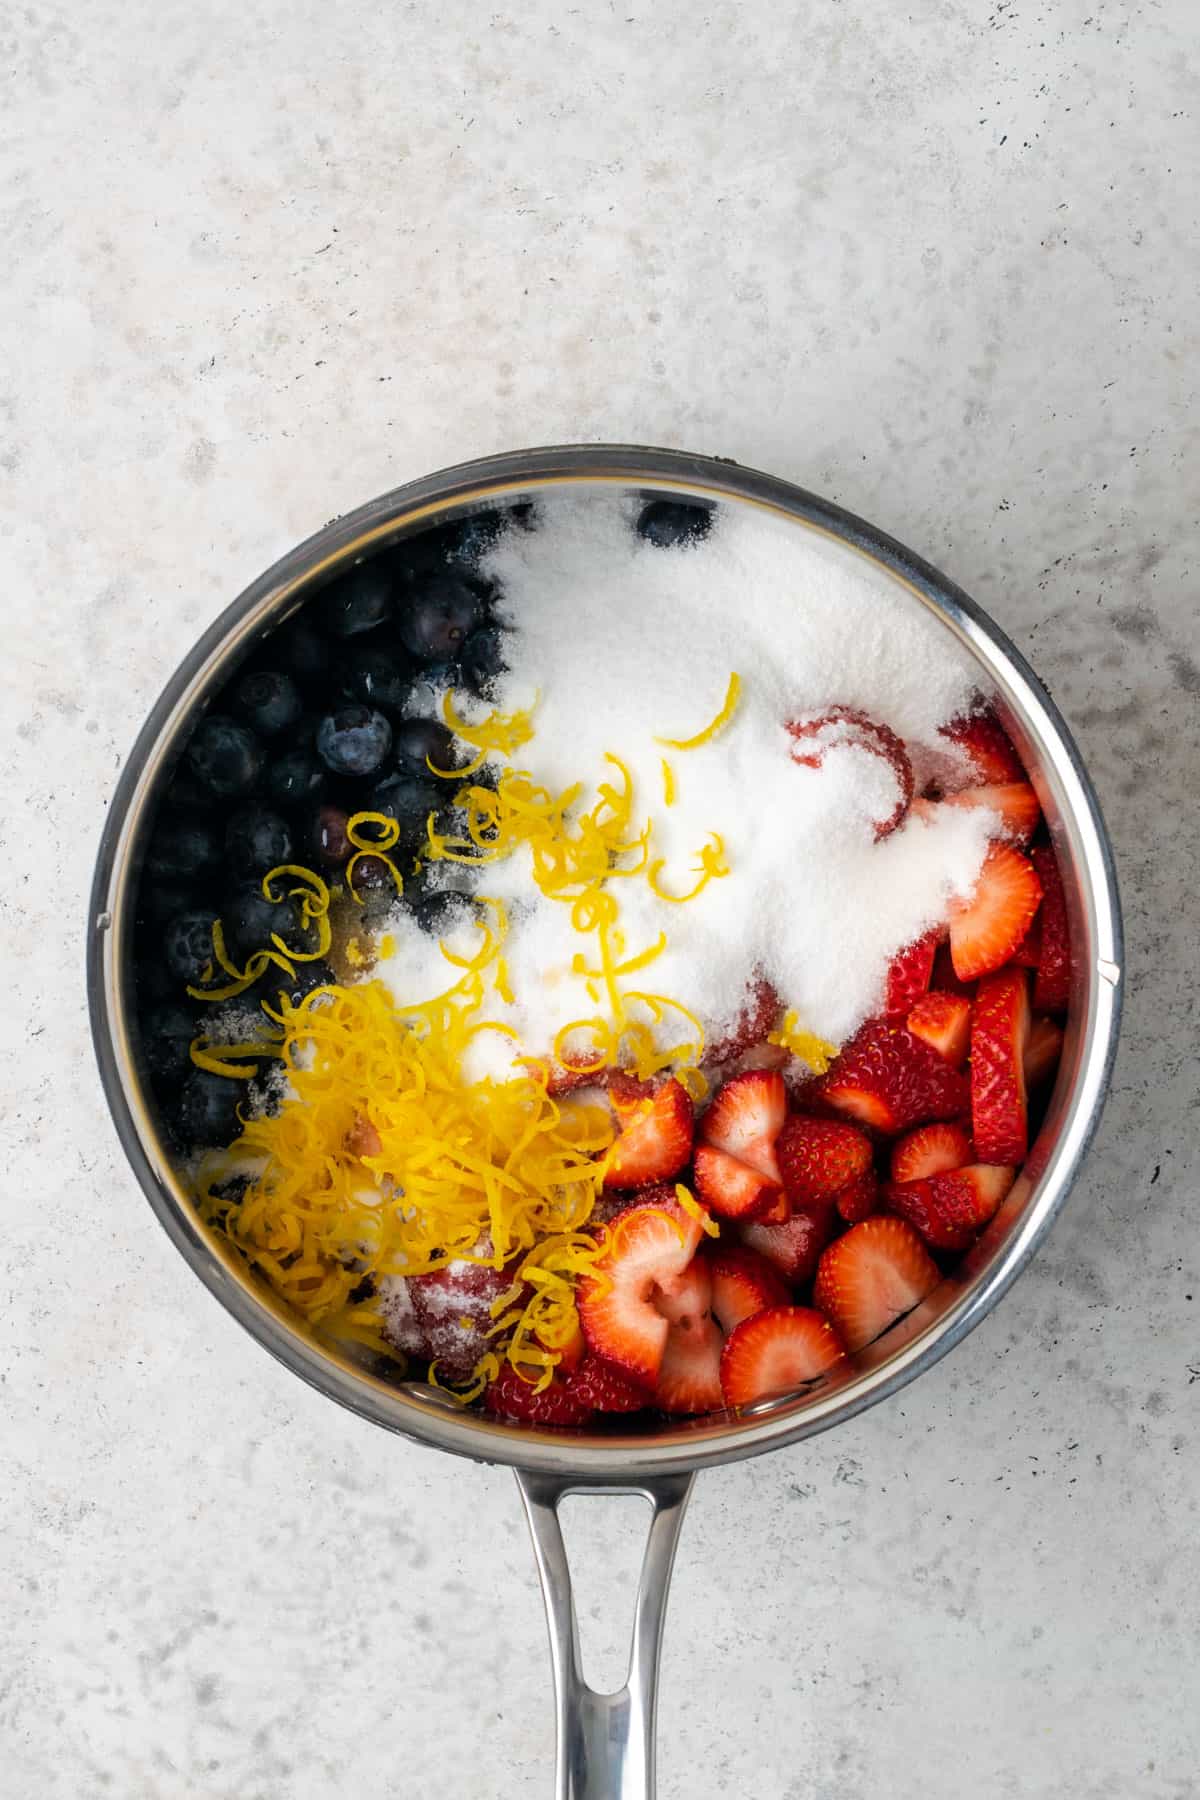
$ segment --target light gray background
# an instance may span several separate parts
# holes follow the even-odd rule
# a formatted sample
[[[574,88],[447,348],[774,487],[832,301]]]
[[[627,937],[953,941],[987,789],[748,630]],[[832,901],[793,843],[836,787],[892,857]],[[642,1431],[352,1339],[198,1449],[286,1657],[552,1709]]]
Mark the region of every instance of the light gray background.
[[[605,437],[723,452],[825,491],[929,555],[989,607],[1052,685],[1096,773],[1120,853],[1130,940],[1127,1028],[1112,1103],[1085,1176],[1050,1245],[997,1315],[921,1384],[831,1437],[701,1480],[683,1542],[664,1665],[661,1788],[666,1798],[1182,1800],[1200,1791],[1196,1698],[1200,1364],[1193,999],[1197,916],[1197,15],[1193,0],[831,0],[487,7],[346,0],[30,0],[0,17],[3,245],[0,458],[3,659],[0,1386],[0,1785],[7,1800],[375,1800],[548,1793],[552,1722],[540,1607],[511,1479],[399,1444],[312,1396],[243,1337],[167,1247],[117,1152],[90,1063],[81,980],[83,898],[101,815],[142,714],[199,629],[258,570],[333,514],[430,467],[521,443]],[[625,1622],[626,1518],[583,1512],[590,1635],[610,1663]]]

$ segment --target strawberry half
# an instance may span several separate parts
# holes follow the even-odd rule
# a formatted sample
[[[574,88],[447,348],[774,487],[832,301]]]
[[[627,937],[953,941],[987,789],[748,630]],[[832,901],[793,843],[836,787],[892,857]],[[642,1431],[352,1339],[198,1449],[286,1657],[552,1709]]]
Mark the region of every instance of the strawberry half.
[[[1036,970],[1041,959],[1041,919],[1039,910],[1021,943],[1014,952],[1011,961],[1025,967]]]
[[[1032,861],[1042,887],[1040,951],[1033,997],[1034,1005],[1041,1011],[1056,1011],[1066,1009],[1070,988],[1070,943],[1065,894],[1060,870],[1054,850],[1048,845],[1040,845],[1031,852]]]
[[[505,1363],[497,1378],[487,1388],[484,1395],[484,1409],[494,1417],[511,1422],[547,1427],[579,1426],[589,1422],[593,1412],[591,1405],[572,1395],[562,1380],[555,1378],[540,1394],[520,1376],[512,1365]]]
[[[783,1009],[778,993],[769,981],[760,973],[753,976],[747,986],[744,1002],[730,1028],[708,1047],[704,1059],[706,1066],[718,1067],[733,1061],[763,1043],[778,1023]]]
[[[954,969],[960,980],[971,980],[989,973],[1005,964],[1023,941],[1041,899],[1042,888],[1031,861],[1009,845],[993,843],[985,859],[974,894],[969,901],[952,901],[950,908],[950,942]]]
[[[724,1340],[721,1330],[710,1316],[692,1318],[671,1326],[655,1390],[655,1403],[664,1411],[674,1414],[691,1414],[708,1412],[723,1405],[720,1376],[721,1356]]]
[[[968,1101],[967,1083],[930,1045],[901,1025],[871,1019],[860,1030],[814,1086],[813,1092],[826,1104],[877,1131],[890,1135],[927,1120],[952,1118],[966,1112]]]
[[[629,1189],[672,1178],[685,1166],[691,1152],[694,1130],[694,1109],[691,1099],[680,1083],[670,1078],[647,1098],[627,1098],[615,1088],[610,1096],[622,1128],[610,1153],[604,1181],[606,1188]]]
[[[452,1380],[464,1380],[489,1348],[487,1333],[493,1323],[492,1303],[512,1285],[512,1275],[485,1263],[455,1259],[436,1271],[409,1279],[408,1288],[416,1318],[422,1332],[430,1360],[436,1362],[438,1374]],[[475,1247],[480,1255],[491,1253],[491,1238],[484,1238]]]
[[[911,763],[903,742],[891,729],[856,709],[838,705],[817,713],[810,713],[788,722],[786,728],[795,741],[792,751],[793,761],[802,766],[819,769],[828,750],[848,746],[871,753],[886,762],[895,776],[898,792],[895,806],[883,819],[875,821],[875,837],[877,841],[889,835],[904,819],[913,798],[914,780]]]
[[[711,1309],[723,1331],[729,1334],[745,1320],[772,1307],[786,1305],[789,1299],[788,1290],[769,1261],[748,1248],[730,1245],[708,1250],[707,1260],[711,1278]]]
[[[814,1291],[815,1305],[829,1318],[850,1351],[864,1347],[923,1300],[940,1281],[940,1271],[917,1234],[904,1220],[892,1217],[875,1217],[853,1227],[826,1249],[820,1260]]]
[[[997,814],[1001,822],[1001,836],[1007,841],[1023,846],[1028,845],[1041,819],[1041,810],[1034,788],[1027,781],[1015,781],[968,788],[947,796],[940,804],[959,807],[985,807]]]
[[[974,1160],[970,1137],[958,1123],[939,1122],[920,1127],[898,1140],[893,1147],[891,1159],[891,1177],[894,1182],[903,1183],[918,1180],[962,1167]]]
[[[844,1355],[844,1347],[835,1329],[821,1313],[806,1307],[781,1306],[760,1313],[740,1324],[726,1342],[720,1365],[720,1381],[727,1406],[744,1406],[772,1396],[787,1394],[820,1376]]]
[[[798,1212],[782,1223],[749,1222],[739,1226],[738,1235],[740,1242],[766,1259],[790,1287],[799,1288],[807,1283],[815,1270],[820,1254],[830,1237],[833,1225],[833,1208],[827,1205],[822,1208]]]
[[[892,1184],[885,1192],[890,1209],[913,1226],[932,1247],[957,1252],[968,1247],[980,1229],[989,1221],[1014,1182],[1016,1170],[1011,1167],[974,1164],[914,1181]]]
[[[1030,1029],[1029,984],[1026,970],[1011,966],[981,980],[973,1011],[970,1066],[972,1129],[977,1157],[992,1164],[1020,1164],[1028,1151],[1028,1129],[1024,1064]]]
[[[613,1363],[649,1388],[655,1386],[671,1324],[659,1304],[663,1293],[689,1266],[702,1236],[702,1226],[671,1199],[632,1206],[607,1227],[605,1246],[594,1276],[584,1276],[577,1286],[576,1301],[584,1334],[591,1352]]]
[[[781,1185],[729,1153],[709,1144],[700,1144],[696,1149],[694,1159],[694,1179],[697,1195],[711,1211],[721,1217],[732,1219],[753,1218],[771,1210],[781,1198]]]
[[[907,1025],[910,1032],[930,1045],[953,1067],[960,1068],[966,1057],[969,1045],[970,1017],[970,1003],[964,995],[953,993],[931,992],[922,996],[908,1014]]]
[[[780,1182],[780,1170],[776,1159],[775,1144],[787,1115],[787,1093],[782,1074],[766,1069],[753,1069],[734,1076],[719,1089],[703,1116],[700,1125],[700,1136],[704,1142],[733,1156],[776,1184]]]
[[[903,1018],[929,986],[941,932],[932,930],[905,947],[892,958],[886,978],[883,1014],[888,1018]]]
[[[1049,1079],[1055,1072],[1060,1059],[1064,1041],[1063,1028],[1056,1020],[1044,1017],[1033,1019],[1025,1054],[1024,1070],[1027,1088],[1038,1086]]]
[[[857,1223],[875,1214],[879,1209],[879,1183],[874,1167],[869,1167],[860,1176],[838,1192],[835,1199],[836,1211],[847,1224]]]
[[[1025,771],[1013,745],[994,715],[987,710],[967,716],[957,718],[939,729],[941,734],[966,754],[980,783],[1003,784],[1025,781]]]
[[[872,1144],[860,1129],[842,1121],[792,1114],[783,1126],[776,1148],[785,1193],[791,1206],[801,1208],[828,1201],[871,1167]]]
[[[652,1394],[631,1380],[625,1371],[602,1358],[588,1354],[576,1369],[563,1379],[561,1384],[564,1394],[580,1405],[599,1412],[627,1413],[641,1410],[652,1403]]]

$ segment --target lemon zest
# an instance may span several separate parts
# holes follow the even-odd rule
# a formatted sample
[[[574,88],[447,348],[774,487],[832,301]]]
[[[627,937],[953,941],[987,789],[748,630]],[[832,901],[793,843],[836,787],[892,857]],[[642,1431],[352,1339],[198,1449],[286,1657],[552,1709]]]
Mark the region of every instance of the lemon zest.
[[[207,1072],[236,1079],[250,1080],[259,1074],[258,1062],[246,1062],[242,1059],[254,1057],[271,1057],[277,1054],[278,1042],[255,1041],[232,1044],[213,1043],[203,1035],[192,1040],[189,1049],[190,1058],[194,1066]]]
[[[664,804],[669,807],[674,805],[677,797],[677,787],[675,774],[672,766],[668,759],[662,758],[661,764]]]
[[[838,1047],[801,1027],[798,1015],[794,1010],[788,1010],[779,1029],[768,1034],[768,1042],[783,1048],[806,1064],[814,1074],[823,1076],[838,1053]]]
[[[719,711],[702,730],[690,738],[680,739],[656,737],[655,742],[665,747],[681,751],[697,748],[711,741],[729,721],[737,707],[741,686],[740,676],[734,671],[730,677],[724,701]]]
[[[716,1238],[720,1235],[720,1226],[717,1220],[704,1208],[699,1203],[685,1184],[678,1182],[675,1186],[675,1196],[683,1210],[691,1217],[697,1221],[708,1236]]]
[[[510,756],[533,738],[532,714],[536,705],[507,714],[494,710],[484,719],[473,724],[461,718],[455,710],[452,690],[447,690],[442,703],[443,718],[451,731],[464,742],[487,755],[499,754]]]

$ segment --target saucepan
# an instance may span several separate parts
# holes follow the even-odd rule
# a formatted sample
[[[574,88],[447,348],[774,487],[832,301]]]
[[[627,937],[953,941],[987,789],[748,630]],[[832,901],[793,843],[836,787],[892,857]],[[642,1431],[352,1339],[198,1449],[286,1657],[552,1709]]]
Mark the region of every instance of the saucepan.
[[[831,1428],[896,1392],[960,1342],[999,1301],[1034,1253],[1075,1181],[1103,1106],[1117,1043],[1121,1005],[1122,924],[1111,847],[1090,780],[1062,717],[1022,657],[986,614],[938,571],[880,531],[819,497],[721,458],[619,446],[563,446],[505,454],[457,466],[406,485],[329,524],[252,583],[198,641],[155,704],[119,781],[100,846],[89,920],[88,980],[93,1034],[106,1096],[125,1152],[157,1218],[192,1269],[253,1338],[319,1391],[388,1430],[455,1455],[514,1468],[532,1534],[548,1616],[558,1717],[557,1792],[561,1800],[639,1800],[653,1793],[656,1680],[666,1598],[678,1536],[693,1478],[703,1468],[757,1455]],[[709,501],[763,509],[803,531],[832,537],[877,566],[909,600],[927,608],[974,658],[1029,771],[1051,830],[1065,880],[1073,945],[1070,1021],[1055,1090],[1023,1173],[986,1233],[960,1267],[915,1312],[810,1390],[733,1414],[670,1423],[649,1434],[565,1433],[510,1426],[457,1408],[423,1382],[396,1383],[321,1344],[199,1222],[140,1062],[133,1007],[133,938],[136,889],[153,811],[199,713],[259,640],[319,588],[372,550],[466,512],[525,501],[563,486]],[[652,1509],[625,1685],[616,1693],[596,1693],[583,1680],[570,1574],[557,1512],[563,1497],[580,1494],[642,1495]]]

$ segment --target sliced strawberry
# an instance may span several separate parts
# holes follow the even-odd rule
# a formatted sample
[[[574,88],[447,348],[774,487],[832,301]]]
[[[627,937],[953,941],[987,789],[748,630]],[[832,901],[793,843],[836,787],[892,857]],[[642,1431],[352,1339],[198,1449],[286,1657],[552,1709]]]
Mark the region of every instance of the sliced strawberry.
[[[1070,941],[1065,894],[1059,865],[1053,847],[1041,844],[1030,854],[1043,891],[1041,914],[1041,944],[1033,997],[1035,1006],[1042,1011],[1058,1011],[1066,1008],[1070,990]]]
[[[846,1223],[853,1224],[874,1215],[879,1209],[879,1181],[874,1167],[869,1167],[858,1177],[837,1193],[835,1200],[836,1211]]]
[[[540,1394],[510,1364],[504,1363],[496,1380],[486,1388],[483,1404],[488,1413],[502,1420],[544,1427],[581,1426],[592,1418],[592,1406],[569,1392],[564,1382],[556,1377]]]
[[[945,1250],[959,1251],[968,1247],[981,1227],[989,1221],[1014,1182],[1016,1170],[1012,1167],[974,1164],[913,1181],[892,1184],[885,1192],[890,1209],[917,1229],[931,1246]]]
[[[561,1383],[566,1395],[579,1404],[599,1412],[624,1413],[638,1411],[652,1404],[652,1393],[631,1380],[624,1370],[602,1358],[589,1354]]]
[[[931,992],[921,997],[908,1015],[907,1026],[911,1033],[932,1046],[952,1067],[960,1068],[966,1057],[969,1044],[970,1018],[970,1003],[964,995],[941,992]]]
[[[711,1279],[711,1309],[723,1331],[729,1333],[746,1319],[771,1307],[788,1304],[788,1290],[770,1262],[745,1246],[721,1245],[706,1252]]]
[[[967,1109],[968,1093],[966,1081],[928,1044],[905,1027],[880,1020],[868,1021],[844,1048],[824,1076],[814,1086],[814,1091],[824,1103],[874,1129],[890,1135],[927,1120],[954,1118]]]
[[[940,1272],[916,1232],[903,1220],[891,1217],[873,1217],[853,1227],[826,1249],[820,1260],[813,1296],[817,1308],[826,1314],[851,1351],[865,1346],[926,1297],[940,1281]]]
[[[903,743],[891,729],[854,708],[837,705],[820,712],[806,714],[788,722],[786,728],[795,741],[792,753],[793,760],[802,766],[819,769],[828,750],[846,746],[867,752],[883,760],[893,771],[898,792],[894,808],[883,818],[875,821],[875,836],[877,841],[885,837],[901,823],[913,799],[914,781],[911,763]]]
[[[941,1122],[920,1127],[896,1141],[891,1154],[891,1176],[893,1181],[901,1183],[917,1180],[962,1167],[974,1160],[971,1141],[964,1128],[957,1123]]]
[[[980,783],[1003,784],[1025,781],[1025,771],[1013,745],[994,715],[987,710],[964,717],[959,717],[940,729],[940,733],[965,753]]]
[[[988,1163],[1020,1164],[1028,1151],[1028,1132],[1024,1063],[1030,1030],[1029,984],[1026,970],[1011,966],[981,980],[973,1011],[970,1062],[972,1130],[977,1156]]]
[[[777,991],[761,973],[756,973],[747,985],[744,1001],[730,1028],[707,1048],[704,1060],[707,1066],[720,1067],[735,1060],[765,1042],[768,1035],[778,1024],[783,1008]]]
[[[971,980],[993,971],[1008,961],[1023,940],[1039,904],[1042,888],[1033,866],[1027,857],[1007,844],[992,844],[985,859],[974,894],[969,901],[952,901],[950,908],[950,940],[954,969],[961,980]]]
[[[615,1090],[610,1095],[622,1129],[609,1155],[605,1187],[621,1189],[634,1188],[673,1177],[685,1166],[691,1151],[694,1128],[694,1111],[691,1099],[680,1083],[670,1078],[648,1097],[629,1098]]]
[[[700,1135],[703,1141],[733,1156],[776,1184],[781,1180],[774,1146],[787,1115],[787,1093],[783,1078],[777,1071],[753,1069],[734,1076],[718,1090],[701,1120]]]
[[[1034,788],[1025,780],[967,788],[947,797],[940,804],[959,807],[985,807],[999,815],[1001,823],[1001,836],[1007,841],[1023,846],[1028,845],[1041,819],[1041,810]]]
[[[678,1274],[663,1279],[659,1284],[655,1299],[657,1307],[670,1324],[688,1324],[711,1314],[712,1282],[710,1267],[707,1259],[697,1256]]]
[[[782,1223],[749,1222],[738,1227],[739,1241],[770,1262],[790,1288],[803,1287],[812,1276],[821,1252],[831,1236],[834,1216],[832,1206],[828,1205],[809,1211],[799,1211]]]
[[[723,1406],[720,1376],[721,1356],[724,1340],[721,1330],[710,1316],[671,1325],[655,1391],[655,1403],[664,1411],[674,1414],[693,1414],[707,1412]]]
[[[727,1406],[744,1406],[769,1397],[788,1394],[821,1375],[845,1355],[844,1345],[828,1319],[812,1308],[783,1305],[756,1314],[739,1325],[726,1342],[720,1365],[720,1381]]]
[[[1036,970],[1041,958],[1041,919],[1040,908],[1024,938],[1013,953],[1011,961],[1025,967]]]
[[[949,940],[939,945],[935,958],[931,986],[932,990],[970,999],[973,995],[973,985],[963,981],[955,974]]]
[[[1063,1027],[1053,1019],[1043,1017],[1033,1019],[1026,1048],[1024,1069],[1027,1088],[1035,1087],[1048,1080],[1056,1071],[1064,1043]]]
[[[605,1245],[594,1275],[580,1279],[576,1297],[582,1328],[590,1349],[648,1386],[654,1386],[665,1349],[670,1323],[658,1304],[663,1289],[683,1273],[694,1256],[703,1227],[672,1200],[658,1199],[628,1208],[606,1229]]]
[[[431,1361],[437,1363],[437,1373],[453,1381],[465,1379],[490,1347],[487,1334],[493,1322],[492,1303],[512,1285],[512,1275],[485,1263],[455,1259],[432,1273],[409,1279],[409,1292],[416,1318],[421,1328]],[[484,1238],[474,1247],[480,1255],[490,1254],[491,1240]]]
[[[697,1195],[714,1214],[729,1219],[753,1218],[771,1209],[779,1199],[782,1191],[779,1184],[727,1152],[709,1144],[700,1144],[696,1149],[694,1159],[694,1178]]]
[[[892,958],[887,974],[883,1013],[887,1018],[903,1018],[929,986],[940,935],[940,931],[932,930],[908,945]]]
[[[416,1312],[409,1280],[401,1276],[386,1276],[378,1283],[382,1333],[388,1342],[405,1354],[428,1361],[432,1354],[424,1331]]]
[[[827,1201],[869,1169],[872,1161],[872,1144],[861,1130],[843,1121],[818,1118],[796,1113],[789,1116],[780,1133],[776,1149],[785,1192],[791,1207],[803,1207]]]

